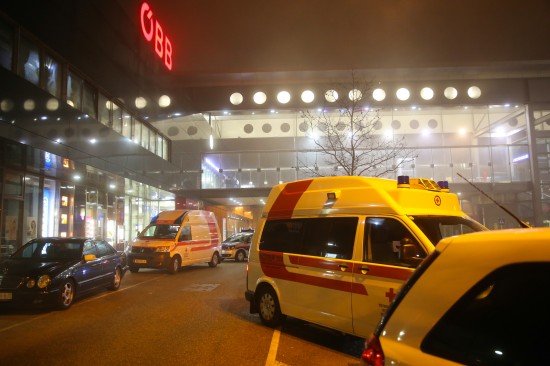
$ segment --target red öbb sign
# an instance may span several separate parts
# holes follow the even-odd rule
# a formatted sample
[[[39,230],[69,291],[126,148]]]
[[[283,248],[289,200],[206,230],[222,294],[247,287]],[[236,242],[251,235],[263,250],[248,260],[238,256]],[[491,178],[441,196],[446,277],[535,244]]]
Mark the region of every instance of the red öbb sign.
[[[154,48],[157,55],[163,60],[166,67],[170,70],[172,70],[172,45],[167,35],[165,35],[161,26],[157,19],[153,17],[153,12],[150,6],[147,2],[143,2],[141,6],[140,17],[142,32],[146,40],[150,42],[154,40]]]

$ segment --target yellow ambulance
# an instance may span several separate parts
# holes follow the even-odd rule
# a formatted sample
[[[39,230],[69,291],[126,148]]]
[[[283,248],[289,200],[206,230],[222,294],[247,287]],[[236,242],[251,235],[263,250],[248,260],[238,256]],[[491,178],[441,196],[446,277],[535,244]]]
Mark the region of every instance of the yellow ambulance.
[[[166,268],[170,274],[178,272],[180,267],[200,263],[208,263],[210,267],[216,267],[220,261],[221,255],[220,231],[216,218],[213,212],[201,210],[174,210],[161,212],[151,220],[150,224],[131,242],[131,247],[128,254],[128,261],[130,272],[138,272],[140,268]]]
[[[350,334],[366,337],[371,333],[400,287],[422,260],[433,251],[439,240],[445,237],[486,230],[484,226],[466,215],[461,209],[457,195],[449,192],[447,182],[401,176],[397,180],[349,176],[308,179],[276,185],[272,189],[257,226],[250,250],[247,271],[247,289],[244,296],[250,303],[250,313],[259,313],[261,321],[268,326],[278,326],[287,315]]]

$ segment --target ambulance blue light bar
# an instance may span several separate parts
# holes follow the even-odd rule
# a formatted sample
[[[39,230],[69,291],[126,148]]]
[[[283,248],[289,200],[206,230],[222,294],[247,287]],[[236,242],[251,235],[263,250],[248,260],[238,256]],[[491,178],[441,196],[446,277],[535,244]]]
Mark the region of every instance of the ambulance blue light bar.
[[[421,189],[433,191],[439,191],[448,192],[449,188],[448,181],[440,181],[436,183],[434,180],[423,178],[411,178],[408,176],[397,176],[397,188],[406,188]]]

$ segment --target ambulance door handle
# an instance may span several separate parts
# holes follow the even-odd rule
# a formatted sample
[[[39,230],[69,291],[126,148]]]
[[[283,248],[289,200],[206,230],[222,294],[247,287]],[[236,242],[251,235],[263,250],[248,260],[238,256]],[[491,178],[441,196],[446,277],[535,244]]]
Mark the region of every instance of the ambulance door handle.
[[[339,264],[338,266],[341,271],[346,271],[348,267],[347,264]]]
[[[368,266],[366,265],[362,266],[358,269],[360,270],[362,274],[366,274],[369,270]]]

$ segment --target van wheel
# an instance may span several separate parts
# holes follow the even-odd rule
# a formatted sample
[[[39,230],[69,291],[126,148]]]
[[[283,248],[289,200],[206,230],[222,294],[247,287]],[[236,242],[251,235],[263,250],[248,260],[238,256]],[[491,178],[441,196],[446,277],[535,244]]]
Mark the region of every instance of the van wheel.
[[[135,273],[139,272],[139,267],[130,266],[129,269],[131,273]]]
[[[244,260],[246,256],[245,252],[241,250],[240,250],[236,253],[235,260],[236,262],[240,262],[244,261]]]
[[[281,324],[285,318],[285,315],[281,313],[279,302],[276,294],[274,290],[270,287],[265,287],[259,290],[258,299],[258,305],[259,315],[261,320],[264,325],[271,327],[275,327]]]
[[[218,253],[214,253],[210,262],[208,262],[208,265],[213,268],[214,267],[216,267],[220,261],[219,258]]]
[[[168,268],[168,272],[171,274],[175,274],[176,273],[180,270],[181,266],[180,257],[178,256],[174,256],[171,260]]]

